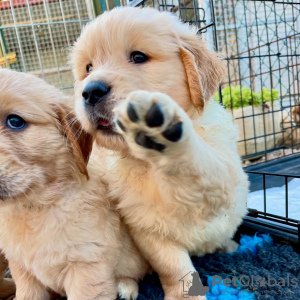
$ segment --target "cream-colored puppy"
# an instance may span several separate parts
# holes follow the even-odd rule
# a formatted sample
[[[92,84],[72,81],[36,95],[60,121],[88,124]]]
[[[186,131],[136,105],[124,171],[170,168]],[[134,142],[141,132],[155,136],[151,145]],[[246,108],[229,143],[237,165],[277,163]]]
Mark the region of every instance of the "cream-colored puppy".
[[[132,250],[126,233],[120,231],[120,218],[113,205],[107,198],[107,186],[103,181],[103,167],[101,161],[93,161],[87,166],[92,144],[92,138],[84,132],[67,105],[68,99],[59,91],[37,78],[8,70],[0,70],[0,226],[0,246],[9,260],[11,271],[17,287],[16,300],[43,300],[50,299],[49,289],[67,296],[69,300],[105,299],[112,300],[117,296],[117,276],[120,282],[121,295],[128,299],[137,294],[137,281],[141,275],[140,266],[136,264],[136,250]],[[124,260],[119,260],[121,247],[125,255]]]
[[[169,13],[162,13],[150,8],[118,8],[104,14],[86,26],[74,47],[72,57],[76,82],[76,109],[78,117],[86,130],[96,137],[101,158],[106,160],[106,173],[111,195],[118,200],[118,206],[136,244],[159,275],[165,294],[165,299],[182,299],[183,293],[180,279],[189,272],[195,271],[189,255],[201,255],[219,250],[232,251],[237,246],[231,239],[246,212],[248,181],[241,164],[236,145],[238,133],[229,114],[218,104],[211,100],[225,72],[223,65],[215,53],[208,50],[204,42],[196,36],[196,30],[182,23]]]

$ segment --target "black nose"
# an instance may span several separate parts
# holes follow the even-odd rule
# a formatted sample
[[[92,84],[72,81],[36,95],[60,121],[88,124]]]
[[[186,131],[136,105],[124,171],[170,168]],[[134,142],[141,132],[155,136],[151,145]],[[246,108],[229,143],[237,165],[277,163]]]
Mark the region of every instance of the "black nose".
[[[108,94],[110,90],[110,87],[106,84],[104,82],[98,81],[92,81],[87,84],[83,90],[82,95],[83,98],[85,103],[89,105],[95,105],[101,101],[102,101],[104,96]]]

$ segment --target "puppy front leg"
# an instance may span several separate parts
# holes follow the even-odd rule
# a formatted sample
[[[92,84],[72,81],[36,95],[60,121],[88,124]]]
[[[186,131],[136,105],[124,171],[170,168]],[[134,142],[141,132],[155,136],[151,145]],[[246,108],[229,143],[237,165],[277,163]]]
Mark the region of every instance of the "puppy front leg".
[[[13,260],[9,259],[9,264],[11,271],[12,276],[16,284],[16,300],[50,300],[50,295],[46,289],[36,277],[31,274],[25,269]]]
[[[117,128],[128,144],[132,156],[148,162],[152,167],[153,174],[152,178],[156,182],[161,198],[167,201],[177,199],[181,202],[189,204],[199,202],[205,191],[212,206],[222,205],[233,198],[229,194],[233,192],[236,184],[235,177],[228,171],[235,169],[230,167],[229,162],[224,152],[217,152],[196,133],[191,120],[179,105],[168,96],[161,93],[151,93],[144,91],[137,91],[129,94],[127,98],[115,111]],[[240,180],[244,176],[241,169]]]
[[[181,279],[186,276],[189,276],[190,281],[192,277],[191,274],[196,272],[189,255],[187,251],[174,243],[167,240],[168,239],[163,239],[144,233],[133,234],[136,243],[153,268],[158,273],[165,295],[164,300],[182,300],[188,291],[188,288],[184,288]],[[202,287],[198,296],[189,296],[188,299],[193,300],[206,300],[205,294],[208,292],[208,288],[199,283]]]
[[[75,262],[69,269],[65,279],[64,284],[65,291],[67,295],[68,300],[114,300],[117,296],[117,285],[114,273],[114,264],[108,264],[104,262],[98,263],[90,262],[92,263],[83,263]]]
[[[195,168],[195,174],[199,169],[203,170],[206,162],[210,162],[209,168],[214,167],[214,163],[217,159],[213,151],[197,134],[189,117],[179,105],[168,96],[161,93],[152,93],[144,91],[137,91],[129,94],[125,101],[115,109],[116,117],[115,122],[119,132],[122,134],[129,146],[132,156],[152,163],[159,168],[165,168],[164,172],[174,173],[182,171],[186,173],[191,167]],[[200,162],[202,168],[196,168]]]
[[[150,269],[150,267],[141,254],[134,243],[131,237],[129,236],[128,231],[124,224],[122,224],[121,229],[121,238],[122,236],[121,245],[122,245],[121,250],[120,257],[117,266],[116,270],[116,274],[118,282],[118,287],[119,297],[124,300],[129,300],[138,298],[138,292],[139,290],[138,283]]]

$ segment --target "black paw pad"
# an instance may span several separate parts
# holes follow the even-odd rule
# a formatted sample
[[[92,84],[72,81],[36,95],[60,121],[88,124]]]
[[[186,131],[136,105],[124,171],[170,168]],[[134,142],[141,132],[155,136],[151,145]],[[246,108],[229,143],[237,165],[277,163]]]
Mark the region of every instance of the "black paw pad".
[[[150,149],[156,150],[160,152],[162,152],[165,148],[165,146],[161,144],[156,142],[155,140],[148,136],[147,136],[146,132],[142,131],[140,132],[139,132],[135,138],[135,142],[139,145],[145,148]]]
[[[139,121],[139,118],[137,113],[134,107],[130,102],[127,108],[127,112],[128,116],[131,121],[136,123],[137,122]]]
[[[177,123],[169,128],[161,134],[166,138],[166,139],[170,141],[175,142],[179,141],[182,135],[183,130],[182,127],[182,123],[180,122],[181,123]]]
[[[126,132],[126,129],[122,122],[118,119],[117,121],[117,125],[121,128],[122,131]]]
[[[164,124],[164,116],[159,104],[155,103],[151,106],[151,107],[146,116],[145,119],[146,122],[149,127],[158,127]]]

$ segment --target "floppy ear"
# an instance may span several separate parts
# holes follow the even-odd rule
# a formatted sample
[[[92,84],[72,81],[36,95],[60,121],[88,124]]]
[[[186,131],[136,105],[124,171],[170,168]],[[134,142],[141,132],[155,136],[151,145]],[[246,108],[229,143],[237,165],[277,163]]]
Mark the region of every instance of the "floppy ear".
[[[57,105],[55,110],[59,124],[63,134],[66,138],[69,146],[72,153],[77,166],[81,173],[85,175],[89,179],[88,173],[86,168],[92,149],[93,140],[92,136],[85,132],[82,128],[80,123],[73,112],[65,106],[63,105]]]
[[[199,113],[201,113],[204,107],[205,101],[208,101],[216,92],[220,83],[226,72],[225,66],[216,53],[208,50],[206,43],[200,39],[197,35],[190,34],[183,34],[177,37],[180,49],[180,56],[186,71],[187,80],[193,105],[195,106]]]

